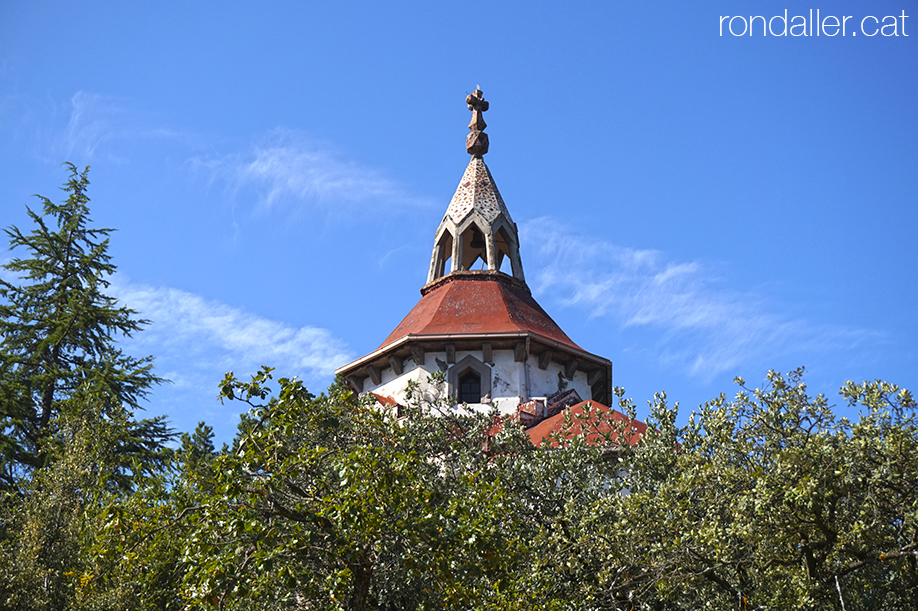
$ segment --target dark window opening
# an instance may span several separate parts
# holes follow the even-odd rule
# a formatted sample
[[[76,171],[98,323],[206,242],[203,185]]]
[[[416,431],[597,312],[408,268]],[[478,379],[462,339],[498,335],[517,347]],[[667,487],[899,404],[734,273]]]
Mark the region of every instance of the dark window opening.
[[[479,374],[474,371],[469,371],[459,377],[459,389],[458,400],[462,403],[481,403],[481,380]]]

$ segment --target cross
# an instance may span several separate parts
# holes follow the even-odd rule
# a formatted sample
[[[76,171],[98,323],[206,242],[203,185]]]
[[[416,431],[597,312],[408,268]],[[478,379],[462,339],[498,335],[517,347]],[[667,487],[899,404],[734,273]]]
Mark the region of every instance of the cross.
[[[467,96],[466,100],[469,110],[473,111],[472,119],[469,125],[470,131],[483,131],[487,126],[483,118],[482,113],[488,110],[489,104],[483,97],[483,92],[477,88],[474,92]]]
[[[484,100],[482,91],[477,87],[474,92],[467,96],[466,100],[469,110],[473,111],[471,122],[468,127],[471,133],[467,135],[466,144],[467,151],[474,156],[479,158],[487,152],[489,147],[488,136],[483,130],[487,127],[483,117],[483,112],[487,111],[489,107],[489,103]]]

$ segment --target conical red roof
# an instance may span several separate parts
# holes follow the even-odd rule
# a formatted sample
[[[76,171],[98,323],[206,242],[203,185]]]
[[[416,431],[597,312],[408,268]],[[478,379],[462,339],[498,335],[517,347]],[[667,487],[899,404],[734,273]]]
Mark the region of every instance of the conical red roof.
[[[480,335],[529,332],[582,352],[582,348],[575,344],[534,300],[525,285],[501,272],[454,272],[423,288],[423,297],[382,344],[378,351],[406,336]]]

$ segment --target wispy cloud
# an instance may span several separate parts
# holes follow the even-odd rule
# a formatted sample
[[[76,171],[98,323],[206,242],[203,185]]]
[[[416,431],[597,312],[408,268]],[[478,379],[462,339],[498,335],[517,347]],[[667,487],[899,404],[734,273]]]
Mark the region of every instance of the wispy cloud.
[[[87,163],[99,156],[116,161],[123,161],[116,145],[130,140],[160,138],[186,140],[188,136],[161,126],[130,107],[127,100],[97,93],[78,91],[71,98],[66,112],[67,122],[63,128],[59,128],[50,140],[51,153],[57,162],[61,158],[81,163]]]
[[[409,210],[434,204],[431,199],[414,193],[381,169],[362,164],[342,153],[332,144],[311,138],[303,131],[281,127],[257,136],[241,146],[198,134],[171,129],[163,121],[136,107],[130,100],[94,92],[78,91],[65,103],[56,102],[45,116],[31,118],[28,128],[38,158],[57,164],[66,159],[82,166],[100,158],[120,164],[139,154],[136,143],[142,140],[167,140],[175,144],[168,156],[186,160],[186,167],[206,177],[211,183],[223,186],[236,200],[253,202],[263,212],[282,208],[292,212],[321,208],[338,211],[356,207],[366,210]],[[0,116],[16,116],[36,103],[25,100],[6,100],[0,111]],[[224,151],[219,153],[199,154],[205,148]]]
[[[301,133],[287,129],[276,129],[255,141],[247,152],[208,157],[194,157],[189,162],[193,167],[210,173],[213,179],[224,182],[233,192],[249,188],[255,189],[262,208],[270,209],[283,203],[308,203],[318,206],[328,206],[346,204],[365,204],[407,207],[426,205],[427,201],[412,194],[403,186],[388,177],[381,171],[347,159],[328,145],[311,139]]]
[[[178,430],[191,431],[197,421],[204,419],[214,426],[220,440],[231,440],[242,405],[232,403],[221,407],[217,399],[217,387],[225,372],[234,371],[242,380],[266,365],[276,367],[280,375],[300,377],[312,391],[320,392],[332,381],[334,368],[353,360],[353,355],[344,342],[327,329],[313,326],[295,326],[268,318],[192,293],[168,287],[157,287],[133,283],[121,277],[113,277],[109,292],[121,304],[138,311],[138,317],[151,321],[142,331],[129,338],[117,338],[119,347],[134,356],[153,355],[155,359],[155,373],[172,383],[153,390],[148,407],[152,415],[165,414]],[[15,284],[21,283],[21,279],[0,268],[0,277]],[[9,260],[0,258],[0,265]]]
[[[203,381],[204,388],[213,388],[218,380],[212,377],[218,371],[253,372],[263,365],[277,366],[286,374],[300,374],[312,379],[332,377],[334,368],[350,360],[346,345],[326,329],[308,326],[294,327],[284,323],[264,318],[246,311],[187,292],[172,288],[125,284],[113,284],[114,292],[121,302],[140,312],[143,318],[151,320],[152,324],[137,338],[138,347],[153,352],[161,364],[174,370],[163,373],[179,385],[189,381],[198,384],[197,373],[205,373],[211,378]]]
[[[94,155],[99,147],[116,139],[124,132],[126,116],[121,107],[110,97],[79,91],[70,100],[71,108],[67,125],[58,136],[57,149],[63,151],[66,158],[80,157],[87,160]]]
[[[867,331],[814,324],[781,315],[762,296],[726,289],[708,267],[697,261],[673,261],[660,251],[627,248],[575,232],[552,219],[543,217],[524,224],[521,229],[527,247],[536,249],[536,261],[540,264],[531,283],[538,294],[550,295],[564,305],[583,309],[592,317],[608,317],[622,327],[647,327],[659,333],[654,342],[657,357],[667,363],[681,367],[693,376],[709,379],[721,373],[737,371],[738,366],[764,358],[847,348],[873,335]]]

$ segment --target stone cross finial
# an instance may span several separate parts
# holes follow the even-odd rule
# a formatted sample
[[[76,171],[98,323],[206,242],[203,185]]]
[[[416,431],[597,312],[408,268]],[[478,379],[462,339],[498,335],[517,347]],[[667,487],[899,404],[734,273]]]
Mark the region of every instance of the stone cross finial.
[[[489,104],[483,97],[483,92],[477,88],[474,92],[467,96],[466,100],[469,110],[473,111],[472,119],[468,127],[472,131],[467,137],[466,144],[467,152],[473,156],[480,157],[488,152],[489,143],[487,134],[483,131],[487,125],[484,120],[483,113],[488,110]]]

